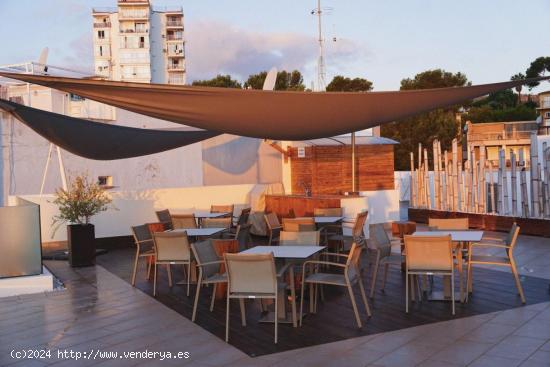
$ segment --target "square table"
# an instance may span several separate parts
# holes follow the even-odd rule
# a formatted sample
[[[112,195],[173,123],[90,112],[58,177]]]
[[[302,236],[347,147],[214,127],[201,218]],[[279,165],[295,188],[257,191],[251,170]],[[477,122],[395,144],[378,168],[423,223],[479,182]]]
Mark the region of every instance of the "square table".
[[[227,216],[232,215],[232,213],[225,212],[215,213],[203,211],[196,211],[198,212],[194,212],[194,216],[199,219],[210,218],[219,218]]]
[[[267,254],[272,253],[274,258],[292,262],[295,261],[304,261],[313,256],[326,249],[326,246],[303,246],[258,246],[239,252],[245,254]],[[292,304],[292,310],[290,314],[286,312],[286,294],[283,292],[278,292],[277,300],[278,304],[278,322],[285,323],[292,323],[294,327],[297,327],[296,304],[296,299],[294,279],[294,268],[291,264],[289,268],[291,296],[293,301]],[[268,314],[260,319],[260,322],[274,322],[275,316],[273,312],[269,312]]]
[[[208,237],[213,236],[222,232],[226,230],[228,228],[217,227],[214,227],[210,228],[185,228],[175,229],[171,231],[174,232],[187,232],[188,237],[189,236],[198,237]]]
[[[435,230],[433,231],[417,231],[413,233],[413,236],[440,236],[451,235],[451,241],[457,243],[456,254],[461,257],[462,243],[477,242],[481,241],[484,233],[483,231],[471,230],[455,230],[451,231],[441,230]],[[431,295],[430,300],[435,301],[451,301],[451,293],[450,276],[444,276],[444,283],[443,281],[444,288],[443,292],[433,292]],[[459,298],[462,303],[463,299],[462,261],[461,261],[457,261],[459,270],[460,284]]]

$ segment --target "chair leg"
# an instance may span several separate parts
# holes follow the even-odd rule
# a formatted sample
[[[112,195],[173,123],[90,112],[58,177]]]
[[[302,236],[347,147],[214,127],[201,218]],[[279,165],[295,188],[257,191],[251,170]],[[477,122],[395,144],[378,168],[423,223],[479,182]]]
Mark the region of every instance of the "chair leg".
[[[168,277],[169,287],[172,287],[173,286],[172,279],[171,268],[170,264],[166,264],[166,266]]]
[[[277,344],[278,340],[278,306],[277,295],[274,300],[275,305],[274,324],[275,331],[274,332],[274,343]]]
[[[522,303],[525,304],[526,302],[523,290],[517,269],[515,263],[512,259],[510,259],[511,261],[510,266],[511,264],[511,269],[514,276],[519,295],[520,295]]]
[[[246,319],[245,308],[244,299],[242,298],[240,298],[239,301],[240,310],[241,314],[241,318],[242,326],[246,327]]]
[[[371,299],[374,298],[374,293],[376,285],[377,276],[379,265],[380,255],[380,251],[377,251],[377,255],[374,267],[372,269],[373,274],[372,275],[371,285],[370,296]]]
[[[227,295],[226,310],[226,332],[225,341],[228,342],[229,336],[229,320],[230,308],[230,304],[229,291]]]
[[[300,307],[299,316],[299,325],[302,326],[302,321],[304,298],[305,279],[305,272],[304,270],[302,278],[301,291]]]
[[[153,294],[154,298],[156,296],[156,292],[157,278],[157,274],[158,268],[156,262],[154,265],[154,279]]]
[[[360,277],[358,281],[360,289],[363,301],[364,302],[368,318],[369,317],[371,317],[371,312],[366,295],[366,294],[363,283],[361,278]]]
[[[292,317],[293,323],[293,327],[297,327],[296,305],[296,299],[295,284],[294,273],[294,269],[291,267],[289,272],[290,280],[291,301]]]
[[[454,273],[452,273],[451,276],[451,289],[452,307],[452,314],[454,317],[455,313],[455,297],[454,280]]]
[[[359,314],[355,299],[355,298],[351,284],[348,283],[347,286],[351,301],[355,316],[358,327],[359,328],[363,327],[362,326],[361,320]]]
[[[317,313],[317,306],[318,294],[319,284],[315,284],[314,289],[314,312]]]
[[[136,253],[133,270],[131,286],[135,286],[135,282],[136,278],[137,269],[139,257],[139,252],[136,252]]]
[[[465,300],[466,304],[469,300],[469,295],[472,289],[472,267],[470,262],[468,263],[467,274],[466,288]]]
[[[199,274],[199,277],[197,281],[195,298],[194,302],[192,318],[192,322],[194,322],[196,318],[196,314],[197,310],[199,295],[200,295],[200,291],[202,284],[202,274]],[[202,268],[201,271],[202,273]]]
[[[210,308],[210,312],[212,312],[214,307],[215,300],[217,288],[217,283],[214,283],[212,295]]]
[[[187,264],[187,295],[189,298],[190,288],[190,283],[191,267],[191,263]],[[185,270],[185,265],[184,268]]]
[[[315,313],[314,306],[314,299],[313,301],[314,293],[314,284],[312,283],[310,283],[309,291],[310,297],[309,308],[310,306],[310,313]]]
[[[151,279],[151,275],[152,263],[152,257],[147,257],[147,280],[149,280]]]
[[[405,286],[406,293],[405,297],[406,299],[406,313],[410,312],[409,311],[409,274],[407,270],[406,273],[406,288]]]

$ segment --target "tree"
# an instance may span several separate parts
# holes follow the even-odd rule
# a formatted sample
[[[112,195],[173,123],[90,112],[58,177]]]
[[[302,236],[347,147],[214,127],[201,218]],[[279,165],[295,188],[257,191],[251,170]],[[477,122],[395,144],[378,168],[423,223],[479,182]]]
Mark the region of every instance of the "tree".
[[[275,85],[275,90],[285,90],[304,91],[306,86],[303,83],[303,77],[299,70],[294,70],[290,72],[283,70],[277,73],[277,77]],[[267,76],[267,71],[262,71],[261,73],[255,74],[250,75],[244,84],[244,88],[258,89],[262,89],[265,80]]]
[[[431,157],[433,139],[439,139],[443,150],[450,150],[453,138],[460,137],[459,130],[461,126],[455,115],[461,106],[455,106],[444,110],[439,109],[410,118],[387,124],[381,125],[381,135],[396,140],[400,143],[395,149],[395,170],[410,170],[410,152],[417,152],[419,142],[428,149],[428,153]],[[465,74],[447,72],[441,69],[424,71],[418,74],[413,79],[408,78],[401,81],[401,90],[408,90],[462,86],[471,85]]]
[[[513,81],[525,79],[525,75],[522,73],[517,73],[511,77],[512,82]],[[522,103],[521,102],[521,97],[522,85],[519,85],[515,87],[515,89],[518,94],[518,104]]]
[[[227,88],[241,88],[241,84],[236,80],[232,79],[230,75],[222,75],[218,74],[216,77],[208,80],[198,80],[193,82],[192,85],[195,86],[218,87]]]
[[[522,104],[512,107],[508,107],[500,109],[496,109],[487,103],[486,105],[471,107],[463,116],[463,121],[470,121],[473,123],[496,122],[523,121],[536,120],[538,115],[536,109],[532,105],[526,104]]]
[[[371,91],[373,88],[373,83],[363,78],[355,78],[353,79],[338,75],[333,78],[326,88],[327,91],[338,92],[354,92]]]
[[[550,72],[550,57],[539,57],[532,62],[529,67],[526,71],[526,78],[532,78],[537,77],[543,74],[547,71]],[[536,87],[541,83],[535,82],[528,84],[530,90],[535,87]]]

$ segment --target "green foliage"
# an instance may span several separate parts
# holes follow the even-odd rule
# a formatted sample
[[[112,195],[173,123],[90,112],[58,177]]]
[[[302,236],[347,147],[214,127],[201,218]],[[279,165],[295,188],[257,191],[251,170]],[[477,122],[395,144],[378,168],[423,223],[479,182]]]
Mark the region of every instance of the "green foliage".
[[[232,79],[230,75],[222,75],[218,74],[216,77],[208,80],[198,80],[193,82],[192,85],[195,86],[215,87],[228,88],[241,88],[241,84],[236,80]]]
[[[326,88],[327,91],[336,92],[356,92],[369,91],[373,89],[373,83],[363,78],[355,78],[353,79],[338,75],[333,78]]]
[[[512,90],[508,89],[508,90],[499,91],[494,93],[489,94],[486,98],[481,99],[471,104],[475,107],[485,106],[487,105],[493,109],[506,109],[516,107],[518,103],[518,97]]]
[[[456,137],[460,138],[459,132],[460,126],[455,117],[455,113],[460,106],[456,106],[445,110],[439,109],[407,119],[387,124],[381,125],[381,135],[398,141],[400,144],[395,147],[395,170],[410,170],[410,152],[417,152],[419,142],[428,149],[431,161],[433,139],[440,139],[442,151],[451,149],[452,140]],[[440,69],[424,71],[418,74],[412,79],[408,78],[401,81],[401,90],[424,89],[471,85],[465,75],[459,72],[454,74]]]
[[[304,91],[306,86],[303,83],[303,77],[298,70],[294,70],[290,72],[283,70],[277,73],[277,77],[275,85],[275,90],[281,90]],[[244,84],[244,88],[258,89],[262,89],[265,80],[267,76],[267,71],[264,71],[257,74],[253,74],[249,76],[247,80]]]
[[[59,210],[59,214],[53,218],[54,233],[63,223],[78,224],[88,224],[91,217],[112,207],[111,205],[112,201],[103,188],[96,183],[91,181],[86,174],[81,174],[70,181],[68,191],[60,188],[55,191],[56,199],[52,202],[57,205]]]
[[[535,120],[538,115],[536,110],[532,104],[523,104],[512,107],[508,107],[500,109],[496,109],[490,105],[484,105],[470,108],[463,116],[463,121],[471,121],[472,123],[495,122],[524,121]]]
[[[550,72],[550,57],[539,57],[532,62],[529,67],[526,71],[526,78],[532,78],[537,77],[541,75],[545,72]],[[528,84],[530,90],[540,84],[538,81],[534,83]]]

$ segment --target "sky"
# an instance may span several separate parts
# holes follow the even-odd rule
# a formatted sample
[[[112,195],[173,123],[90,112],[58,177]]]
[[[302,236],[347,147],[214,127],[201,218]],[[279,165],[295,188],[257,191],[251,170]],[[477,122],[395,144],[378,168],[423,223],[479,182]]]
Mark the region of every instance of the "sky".
[[[550,54],[550,0],[376,0],[321,0],[326,16],[322,19],[326,49],[327,84],[335,75],[366,78],[373,82],[375,90],[399,90],[400,81],[425,70],[441,68],[451,72],[463,72],[475,84],[509,80],[511,75],[525,71],[533,59]],[[248,75],[273,68],[301,70],[308,88],[315,78],[318,47],[316,43],[317,21],[310,11],[316,7],[316,0],[152,0],[154,6],[183,6],[184,15],[188,80],[210,78],[220,73],[232,75],[243,81]],[[0,33],[3,37],[0,53],[0,65],[36,60],[43,46],[50,49],[49,64],[91,70],[93,64],[91,7],[116,6],[116,0],[0,0]],[[543,85],[534,91],[550,89]]]

